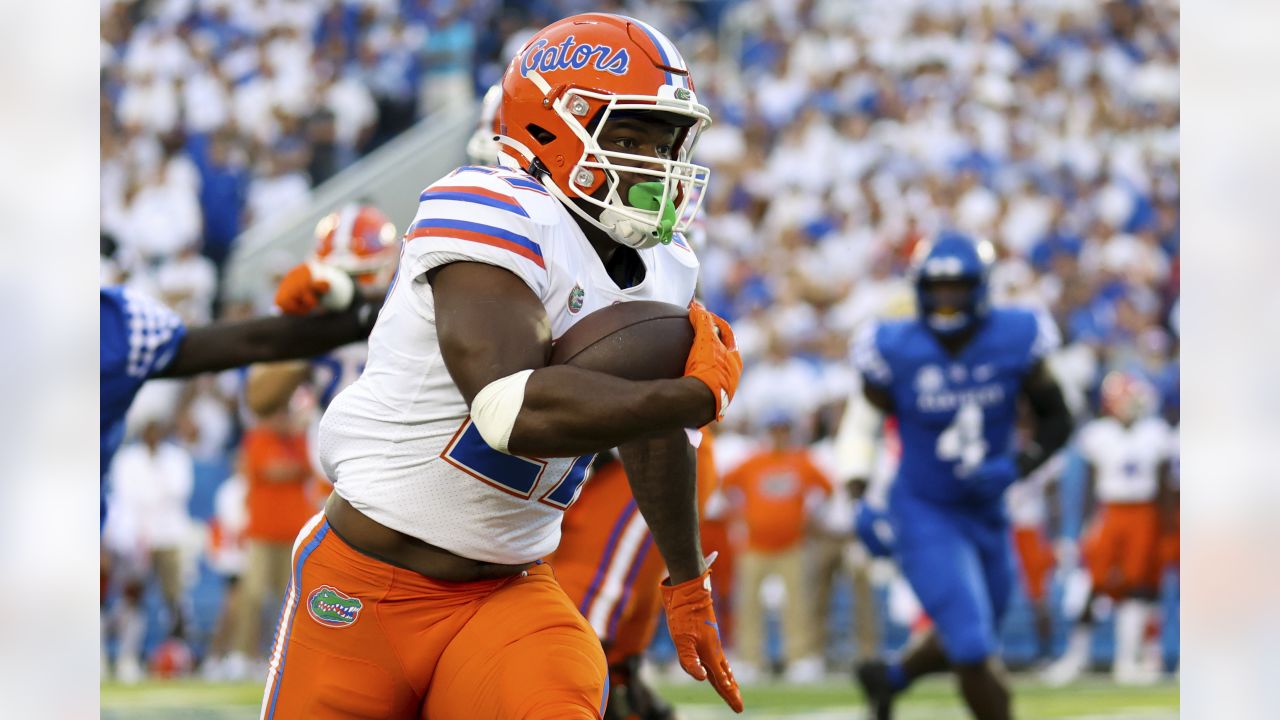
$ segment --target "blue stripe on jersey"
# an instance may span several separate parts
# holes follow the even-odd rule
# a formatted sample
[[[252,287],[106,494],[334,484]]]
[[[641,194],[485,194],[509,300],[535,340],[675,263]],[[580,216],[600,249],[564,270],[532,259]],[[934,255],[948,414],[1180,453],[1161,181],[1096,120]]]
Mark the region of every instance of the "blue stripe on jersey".
[[[433,228],[477,233],[502,239],[523,247],[541,259],[542,253],[539,245],[527,237],[505,229],[481,223],[460,220],[441,218],[425,218],[414,223],[410,229],[410,234],[417,230]]]
[[[508,184],[515,187],[532,190],[545,194],[549,194],[545,188],[538,182],[532,178],[510,177],[501,178]]]
[[[420,195],[420,202],[432,200],[449,200],[479,204],[514,213],[527,218],[528,214],[518,203],[508,202],[486,196],[464,192],[451,192],[427,190]]]

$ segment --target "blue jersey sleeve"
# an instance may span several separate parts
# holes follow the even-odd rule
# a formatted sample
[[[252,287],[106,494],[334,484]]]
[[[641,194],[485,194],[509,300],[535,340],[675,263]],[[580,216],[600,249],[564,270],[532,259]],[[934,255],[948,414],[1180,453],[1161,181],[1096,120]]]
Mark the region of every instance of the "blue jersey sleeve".
[[[892,383],[893,375],[891,367],[883,355],[881,345],[883,333],[879,322],[872,320],[863,325],[854,344],[853,361],[855,368],[861,373],[865,382],[876,386],[887,387]]]
[[[146,380],[162,372],[170,366],[186,333],[186,327],[175,313],[157,301],[135,291],[121,287],[100,288],[100,457],[101,479],[103,484],[112,458],[124,437],[124,422],[127,411],[138,391]],[[101,518],[106,518],[104,504]]]
[[[131,289],[121,288],[120,292],[121,328],[128,354],[124,366],[125,373],[132,378],[144,380],[165,371],[173,361],[186,329],[180,317],[158,301]]]

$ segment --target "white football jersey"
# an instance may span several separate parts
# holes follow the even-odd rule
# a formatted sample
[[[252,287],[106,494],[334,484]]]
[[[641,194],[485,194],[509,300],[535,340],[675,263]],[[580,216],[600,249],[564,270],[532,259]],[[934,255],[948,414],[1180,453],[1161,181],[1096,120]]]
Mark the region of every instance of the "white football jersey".
[[[591,312],[619,302],[654,299],[684,306],[693,298],[699,264],[686,239],[678,235],[671,244],[638,251],[647,271],[641,284],[619,290],[569,211],[529,175],[509,168],[462,167],[423,191],[419,210],[405,237],[397,276],[370,337],[367,364],[359,379],[332,401],[321,422],[319,440],[322,465],[339,495],[377,522],[469,559],[508,564],[531,562],[558,546],[562,513],[576,498],[592,458],[533,458],[503,454],[488,446],[470,420],[467,405],[445,366],[437,339],[432,292],[426,271],[455,261],[480,262],[504,268],[522,279],[543,302],[555,339]]]
[[[314,419],[308,424],[307,439],[308,453],[316,472],[324,472],[319,455],[319,424],[323,413],[339,393],[351,385],[363,372],[368,357],[368,343],[356,342],[336,348],[310,361],[310,384],[315,404]]]
[[[1150,417],[1139,420],[1127,428],[1115,418],[1103,417],[1091,421],[1080,430],[1079,448],[1083,458],[1095,468],[1095,495],[1100,502],[1125,503],[1148,502],[1155,500],[1158,489],[1160,464],[1170,458],[1172,429],[1162,418]]]

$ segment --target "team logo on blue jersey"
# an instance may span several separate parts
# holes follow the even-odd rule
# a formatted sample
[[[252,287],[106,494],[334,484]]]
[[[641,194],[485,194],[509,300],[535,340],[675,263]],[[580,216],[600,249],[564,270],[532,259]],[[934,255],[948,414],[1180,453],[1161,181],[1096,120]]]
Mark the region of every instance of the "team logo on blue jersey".
[[[579,285],[575,283],[575,287],[569,293],[567,301],[567,308],[571,314],[576,314],[581,311],[584,304],[585,290]]]
[[[548,40],[544,38],[538,40],[528,47],[521,59],[520,70],[522,77],[526,77],[530,71],[536,70],[541,73],[557,70],[571,69],[581,69],[593,64],[596,70],[621,76],[626,74],[629,67],[629,55],[624,47],[616,49],[607,45],[594,45],[589,43],[577,44],[574,36],[570,35],[558,45],[550,45]]]
[[[923,394],[930,394],[935,393],[941,390],[945,384],[945,380],[943,372],[937,365],[924,365],[918,370],[915,380],[915,388],[918,393]]]

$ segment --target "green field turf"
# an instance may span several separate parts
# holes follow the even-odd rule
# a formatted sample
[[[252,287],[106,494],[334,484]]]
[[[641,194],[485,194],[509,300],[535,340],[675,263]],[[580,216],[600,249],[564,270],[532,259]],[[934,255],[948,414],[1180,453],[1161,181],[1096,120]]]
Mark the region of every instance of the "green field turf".
[[[128,687],[110,683],[102,685],[102,717],[107,720],[157,720],[163,719],[248,720],[256,717],[262,690],[260,683],[215,684],[191,681],[154,681]],[[1179,687],[1172,681],[1149,688],[1120,688],[1104,678],[1093,678],[1064,689],[1050,689],[1029,680],[1015,682],[1015,716],[1022,719],[1079,718],[1090,720],[1174,720],[1178,717]],[[659,685],[661,692],[678,706],[683,720],[709,720],[721,718],[802,718],[806,720],[850,720],[865,717],[859,696],[852,686],[836,682],[804,687],[772,684],[744,688],[743,696],[748,710],[740,717],[725,708],[707,685],[699,684]],[[896,716],[902,720],[961,720],[966,717],[952,684],[942,677],[918,683],[901,701]]]

